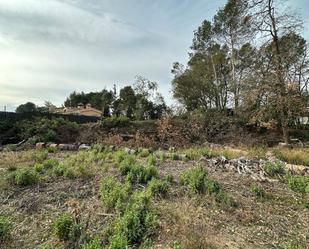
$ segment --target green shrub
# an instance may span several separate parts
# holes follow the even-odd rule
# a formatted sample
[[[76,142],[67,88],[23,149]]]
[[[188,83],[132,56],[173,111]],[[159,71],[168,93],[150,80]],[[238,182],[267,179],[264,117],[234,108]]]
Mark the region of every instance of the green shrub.
[[[165,180],[165,181],[157,179],[153,179],[148,183],[147,190],[150,192],[152,196],[159,197],[165,197],[167,194],[170,186],[169,182]]]
[[[52,130],[53,129],[48,129],[42,136],[42,141],[45,142],[55,142],[57,139],[57,135],[56,131]]]
[[[35,151],[33,154],[32,156],[31,154],[31,159],[32,159],[36,162],[41,163],[45,160],[46,160],[48,156],[48,152],[45,150],[37,150],[39,151]]]
[[[57,176],[63,176],[66,170],[65,166],[63,164],[59,164],[53,168],[53,173]]]
[[[121,184],[116,178],[112,177],[104,177],[101,182],[100,189],[100,193],[101,199],[104,204],[105,208],[108,210],[122,210],[125,206],[126,202],[128,198],[129,190],[129,186],[127,185]]]
[[[60,240],[65,241],[69,240],[72,233],[74,229],[74,220],[72,216],[68,214],[61,214],[56,220],[53,225],[53,230],[55,234]]]
[[[0,215],[0,242],[3,241],[7,240],[10,236],[11,230],[12,230],[12,226],[10,221],[7,217]]]
[[[208,176],[207,172],[203,167],[199,166],[188,170],[185,172],[180,176],[180,180],[181,184],[186,186],[191,194],[204,194],[206,191],[206,185],[208,180]]]
[[[151,234],[155,230],[157,223],[156,216],[151,209],[151,198],[147,193],[143,192],[139,192],[134,195],[131,200],[124,214],[119,220],[119,227],[118,234],[123,234],[127,240],[129,244],[133,245],[134,244],[139,244],[145,239],[146,235]]]
[[[9,182],[16,185],[22,186],[26,186],[35,184],[39,181],[39,177],[37,172],[34,169],[30,168],[23,168],[19,169],[10,173],[8,177]]]
[[[33,169],[38,173],[43,173],[44,169],[42,164],[40,163],[36,163],[33,165]]]
[[[105,128],[123,127],[125,127],[129,125],[130,123],[130,119],[124,116],[118,116],[120,117],[114,116],[110,117],[104,117],[101,121],[101,126]]]
[[[225,207],[236,207],[237,205],[233,198],[228,194],[222,191],[218,191],[220,192],[216,193],[215,198],[216,202],[219,203]]]
[[[121,160],[119,169],[120,169],[121,174],[124,175],[128,174],[128,173],[130,170],[132,166],[136,164],[136,161],[134,157],[126,154],[126,156]]]
[[[290,189],[296,192],[303,193],[301,194],[309,193],[309,178],[305,176],[293,176],[291,175],[287,177],[287,179],[288,185]]]
[[[159,175],[157,169],[153,166],[147,166],[145,167],[138,164],[135,164],[131,166],[127,172],[126,180],[133,184],[136,183],[145,184],[154,178],[158,178]]]
[[[141,149],[138,154],[140,157],[147,157],[151,154],[150,153],[149,149]]]
[[[82,244],[81,248],[84,249],[103,249],[103,247],[100,240],[99,239],[96,239],[92,240],[86,243]]]
[[[109,244],[108,249],[124,249],[129,248],[128,243],[126,236],[121,233],[119,233],[110,237],[109,242]]]
[[[48,153],[57,153],[59,151],[57,147],[48,147],[47,150]]]
[[[45,170],[51,169],[59,165],[59,161],[57,159],[51,158],[52,159],[48,159],[46,160],[42,163]]]
[[[257,186],[258,185],[253,185],[250,190],[251,190],[251,191],[256,197],[261,199],[266,197],[266,192],[263,187]]]
[[[150,166],[156,166],[156,156],[152,154],[150,154],[147,159],[149,167]]]
[[[267,161],[264,166],[263,168],[266,173],[270,176],[283,175],[285,173],[284,166],[283,164],[279,162],[273,163],[269,161]]]

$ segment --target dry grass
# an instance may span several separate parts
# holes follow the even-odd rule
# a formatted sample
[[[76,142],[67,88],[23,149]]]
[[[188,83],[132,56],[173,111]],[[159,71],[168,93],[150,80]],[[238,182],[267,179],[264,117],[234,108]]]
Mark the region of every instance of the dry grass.
[[[275,156],[279,159],[288,163],[293,164],[308,166],[309,166],[309,149],[307,148],[297,148],[291,149],[277,148],[272,151]]]

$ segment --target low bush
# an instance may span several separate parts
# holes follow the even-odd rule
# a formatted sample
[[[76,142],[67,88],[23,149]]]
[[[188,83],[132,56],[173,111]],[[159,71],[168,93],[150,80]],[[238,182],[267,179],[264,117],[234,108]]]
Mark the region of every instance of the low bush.
[[[69,240],[72,235],[72,233],[74,230],[74,224],[75,226],[74,218],[69,214],[62,214],[56,219],[53,225],[53,230],[55,234],[59,240],[65,241]]]
[[[32,168],[21,168],[14,171],[9,174],[8,179],[11,184],[14,184],[20,186],[26,186],[35,184],[39,181],[39,177],[37,172]]]
[[[141,157],[147,157],[151,154],[150,153],[149,149],[140,149],[139,153],[137,154]]]
[[[107,211],[114,210],[122,211],[125,206],[126,202],[128,199],[129,192],[130,186],[123,184],[120,183],[116,178],[112,177],[104,177],[101,181],[100,189],[100,193],[101,199]]]
[[[29,156],[31,156],[30,160],[31,159],[38,163],[42,163],[43,161],[47,159],[48,155],[48,152],[45,150],[38,150],[36,151]]]
[[[130,119],[124,116],[118,116],[120,117],[114,116],[110,117],[104,117],[101,121],[101,126],[105,128],[123,127],[125,127],[129,125],[130,123]]]
[[[53,173],[57,176],[63,176],[66,170],[65,166],[63,164],[59,164],[53,168]]]
[[[251,190],[251,191],[255,196],[256,197],[260,199],[265,198],[266,196],[266,192],[264,188],[256,185],[253,185],[250,190]]]
[[[232,197],[233,196],[231,196],[225,192],[221,191],[220,190],[217,194],[216,192],[215,198],[216,202],[220,204],[224,207],[237,207],[237,203],[235,201]]]
[[[12,227],[10,220],[5,216],[0,215],[0,242],[2,242],[8,239],[9,238],[11,233]]]
[[[170,185],[171,184],[167,181],[166,180],[152,179],[148,184],[147,189],[151,194],[152,196],[159,197],[165,197],[167,195]]]
[[[151,180],[155,178],[158,178],[159,175],[157,169],[153,166],[147,166],[145,167],[138,164],[133,164],[129,169],[127,172],[126,177],[126,181],[127,181],[133,184],[135,183],[144,184],[148,183]]]
[[[114,235],[109,238],[109,246],[106,248],[111,249],[118,249],[129,248],[128,242],[126,236],[124,234],[120,233]]]
[[[43,164],[43,168],[46,170],[51,169],[59,165],[59,161],[57,159],[53,158],[45,160],[42,164]]]
[[[290,189],[296,192],[298,192],[304,194],[309,193],[309,178],[305,176],[294,176],[290,175],[288,176],[287,177],[287,182]]]
[[[203,167],[199,166],[192,169],[190,169],[185,172],[180,176],[180,180],[181,184],[186,186],[187,187],[190,194],[202,194],[206,193],[207,188],[216,188],[217,184],[213,183],[209,183],[208,174],[206,170]]]
[[[207,171],[201,166],[199,166],[194,168],[190,169],[183,173],[180,177],[180,183],[185,186],[186,186],[190,195],[203,194],[207,194],[211,195],[215,197],[215,201],[223,205],[223,206],[230,207],[236,206],[236,204],[231,196],[224,192],[218,182],[210,178],[209,177]]]
[[[57,153],[59,151],[57,147],[49,147],[46,149],[48,153]]]
[[[273,177],[277,175],[283,175],[285,173],[284,166],[281,162],[277,162],[275,163],[268,161],[267,161],[263,167],[264,171],[270,176]]]
[[[155,155],[151,154],[150,154],[147,159],[148,165],[151,166],[156,166],[156,162],[157,160]]]
[[[117,225],[116,234],[120,235],[120,238],[124,239],[125,238],[130,245],[138,245],[147,238],[145,237],[148,236],[154,232],[157,225],[156,215],[154,213],[151,208],[151,199],[149,195],[145,192],[139,192],[134,194],[130,202],[127,207],[125,212],[122,217],[119,218]]]
[[[93,240],[92,240],[86,243],[82,244],[81,249],[103,249],[103,247],[101,241],[99,239],[95,239]]]

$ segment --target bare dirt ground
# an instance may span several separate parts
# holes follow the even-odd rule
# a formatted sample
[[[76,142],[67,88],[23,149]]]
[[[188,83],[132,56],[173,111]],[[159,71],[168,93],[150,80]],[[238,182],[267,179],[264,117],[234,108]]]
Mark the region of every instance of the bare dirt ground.
[[[249,176],[240,175],[235,172],[214,169],[205,162],[200,162],[208,171],[210,176],[221,184],[225,192],[229,193],[238,205],[234,208],[218,206],[213,197],[206,195],[195,197],[190,197],[185,194],[185,189],[178,184],[178,178],[181,173],[195,165],[195,161],[177,161],[167,160],[157,166],[161,177],[170,174],[174,176],[175,181],[166,199],[155,199],[154,205],[159,217],[160,227],[154,237],[154,248],[238,248],[251,249],[258,248],[284,248],[284,244],[291,243],[303,246],[299,248],[309,248],[309,209],[304,206],[309,200],[308,196],[304,196],[291,191],[285,183],[279,182],[255,182],[266,190],[267,198],[259,199],[252,194],[250,189],[254,182]],[[70,211],[70,209],[78,207],[81,217],[87,220],[87,229],[90,234],[99,234],[114,216],[103,213],[98,192],[100,180],[104,175],[108,174],[120,176],[118,170],[112,165],[108,167],[102,166],[102,170],[96,172],[93,177],[86,179],[67,179],[63,177],[55,177],[44,180],[33,186],[19,187],[7,184],[5,180],[5,173],[12,163],[17,167],[31,163],[31,158],[25,159],[23,155],[16,153],[12,156],[2,151],[0,166],[0,214],[11,217],[13,225],[12,238],[10,243],[0,244],[0,248],[10,248],[27,249],[37,248],[48,241],[56,245],[63,245],[52,235],[51,224],[60,213]],[[62,153],[48,155],[52,157],[61,158],[67,156]],[[182,242],[182,247],[177,247],[178,242]]]

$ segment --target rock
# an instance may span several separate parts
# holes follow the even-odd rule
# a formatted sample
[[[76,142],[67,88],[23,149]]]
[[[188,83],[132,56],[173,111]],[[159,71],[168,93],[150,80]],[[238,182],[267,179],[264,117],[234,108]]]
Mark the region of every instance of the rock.
[[[77,150],[77,146],[73,144],[59,144],[58,147],[60,150]]]
[[[285,148],[292,148],[292,145],[290,144],[285,143],[281,142],[277,145],[280,147]]]
[[[116,151],[116,146],[115,145],[111,145],[110,147],[109,145],[109,150],[114,151]]]
[[[132,149],[126,147],[125,149],[124,147],[124,151],[129,154],[136,154],[136,150]]]
[[[79,150],[87,150],[91,149],[91,146],[85,144],[81,144],[78,149]]]
[[[50,143],[48,147],[51,148],[57,148],[58,146],[58,144],[52,143],[51,144]]]
[[[41,149],[45,148],[45,143],[41,142],[40,143],[36,143],[36,149]]]

